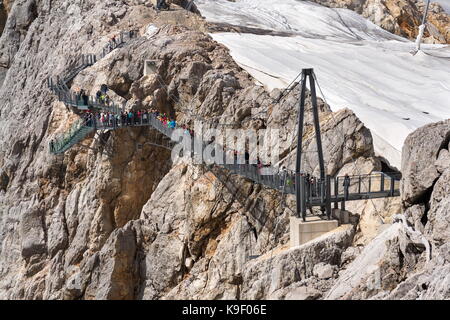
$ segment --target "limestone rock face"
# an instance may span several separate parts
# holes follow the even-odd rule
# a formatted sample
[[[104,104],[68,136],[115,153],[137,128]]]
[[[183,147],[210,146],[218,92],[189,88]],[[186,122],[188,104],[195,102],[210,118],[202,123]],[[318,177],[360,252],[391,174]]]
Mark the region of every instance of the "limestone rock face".
[[[448,149],[448,144],[450,128],[450,121],[444,121],[425,126],[417,130],[408,136],[406,140],[402,151],[405,155],[402,160],[402,167],[403,177],[401,188],[402,200],[409,204],[413,204],[423,197],[427,190],[431,188],[444,168],[449,166],[444,163],[438,162],[436,167],[436,160],[439,160],[439,156],[442,150]],[[445,153],[440,156],[445,158]]]
[[[450,249],[448,242],[440,248],[435,258],[421,271],[416,273],[401,284],[391,292],[380,296],[385,299],[394,300],[406,299],[417,300],[448,300],[450,296],[450,278],[449,274],[450,270],[450,259],[449,255]]]
[[[429,203],[430,208],[427,213],[427,219],[425,227],[425,233],[432,240],[435,245],[440,246],[448,243],[450,236],[450,232],[449,228],[450,224],[450,184],[449,186],[450,178],[450,166],[439,178],[434,186]]]
[[[248,299],[269,299],[289,284],[308,278],[314,275],[314,271],[318,271],[317,265],[322,262],[322,266],[328,265],[328,269],[334,269],[330,265],[340,266],[340,256],[345,249],[350,246],[354,234],[354,230],[352,226],[347,225],[313,240],[301,246],[290,249],[273,257],[268,254],[250,264],[243,276],[244,280],[241,293],[241,298]],[[328,276],[329,275],[321,272],[319,274]]]

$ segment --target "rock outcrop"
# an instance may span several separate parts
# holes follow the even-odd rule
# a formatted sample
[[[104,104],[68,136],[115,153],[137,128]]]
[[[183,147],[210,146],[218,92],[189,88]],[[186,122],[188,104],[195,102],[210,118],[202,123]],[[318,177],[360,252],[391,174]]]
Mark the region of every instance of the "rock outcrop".
[[[419,230],[424,231],[428,239],[436,246],[440,246],[446,243],[450,239],[449,226],[450,222],[449,207],[449,194],[448,184],[450,177],[450,162],[447,161],[450,142],[450,121],[447,120],[422,127],[410,135],[405,142],[404,148],[405,154],[402,164],[404,168],[404,178],[402,181],[402,199],[406,210],[406,214],[411,224],[416,226]]]
[[[404,146],[403,161],[402,198],[404,209],[404,222],[399,221],[390,226],[366,246],[361,253],[349,264],[345,266],[335,284],[325,295],[326,299],[450,299],[449,254],[450,233],[448,232],[450,223],[449,206],[450,192],[449,188],[450,176],[450,162],[445,160],[448,154],[450,135],[450,124],[448,120],[425,126],[412,133],[407,139]]]
[[[346,8],[354,11],[360,14],[384,29],[395,34],[403,36],[410,39],[415,39],[418,34],[418,27],[420,26],[425,9],[425,2],[421,0],[389,0],[385,1],[377,0],[314,0],[316,3],[333,8]],[[450,43],[450,15],[446,13],[438,3],[431,3],[427,19],[427,27],[425,34],[424,41],[428,43]]]

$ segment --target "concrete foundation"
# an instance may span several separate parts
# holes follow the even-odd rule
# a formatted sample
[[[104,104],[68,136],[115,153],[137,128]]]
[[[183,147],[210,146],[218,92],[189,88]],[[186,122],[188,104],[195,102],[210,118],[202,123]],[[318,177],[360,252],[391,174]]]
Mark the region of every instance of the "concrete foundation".
[[[294,247],[299,246],[320,236],[339,227],[339,224],[337,220],[323,220],[318,217],[307,217],[306,222],[303,222],[303,219],[294,217],[290,217],[290,247]]]

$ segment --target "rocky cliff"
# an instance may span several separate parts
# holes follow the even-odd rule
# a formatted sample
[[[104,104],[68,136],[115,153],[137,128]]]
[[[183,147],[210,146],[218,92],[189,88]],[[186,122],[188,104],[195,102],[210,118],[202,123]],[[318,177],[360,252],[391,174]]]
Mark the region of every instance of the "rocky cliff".
[[[385,1],[379,0],[313,0],[315,2],[328,7],[335,8],[346,8],[354,11],[360,14],[382,28],[395,34],[403,36],[410,39],[415,39],[418,34],[418,28],[421,24],[425,8],[426,1],[418,0],[389,0]],[[432,2],[427,17],[427,27],[424,36],[424,42],[429,43],[450,43],[450,15],[446,13],[438,3]]]
[[[326,297],[325,292],[348,292],[334,289],[355,268],[351,263],[358,255],[363,261],[371,245],[378,249],[388,239],[398,239],[399,223],[389,228],[393,213],[400,212],[400,199],[356,203],[352,210],[362,216],[358,225],[343,225],[337,230],[298,248],[288,249],[289,219],[295,204],[293,199],[217,168],[172,159],[170,151],[149,144],[155,134],[148,128],[134,128],[94,134],[61,156],[50,155],[48,142],[67,128],[78,116],[59,102],[46,86],[46,78],[65,74],[81,53],[99,52],[111,36],[122,30],[137,29],[139,35],[80,73],[72,82],[72,88],[83,88],[93,94],[103,82],[109,85],[112,99],[130,109],[155,108],[170,114],[180,123],[189,124],[199,118],[210,124],[227,124],[226,128],[280,128],[283,161],[289,166],[293,165],[295,121],[298,93],[294,91],[277,103],[280,91],[268,93],[234,62],[226,49],[204,33],[207,27],[199,15],[177,8],[173,11],[156,13],[145,1],[107,1],[26,0],[14,2],[0,41],[0,66],[6,70],[0,93],[0,299],[263,299],[314,299]],[[319,101],[321,123],[328,174],[369,173],[387,167],[374,153],[371,134],[349,109],[332,113],[327,105]],[[404,201],[411,223],[415,206],[426,213],[425,234],[433,244],[433,259],[423,267],[434,271],[449,266],[435,248],[445,248],[445,239],[439,238],[442,214],[439,200],[445,197],[445,184],[434,182],[422,187],[424,195],[435,189],[435,205],[428,207],[416,191]],[[314,151],[315,143],[312,133],[311,117],[309,110],[306,119],[305,150]],[[413,250],[415,262],[425,258],[424,250],[399,240],[393,244],[405,250]],[[399,262],[400,274],[382,288],[393,288],[409,276],[409,271]],[[378,255],[369,262],[385,259],[385,252],[391,252],[395,262],[403,259],[392,245],[389,250],[375,249]],[[361,284],[354,297],[382,296],[383,290],[372,292]],[[155,74],[143,75],[144,60],[155,60]],[[314,154],[309,152],[304,165],[316,172],[318,165]],[[415,178],[405,178],[404,190],[416,190]],[[445,183],[445,165],[436,170]],[[420,148],[412,138],[411,149]],[[384,264],[390,268],[395,263],[390,260]]]
[[[402,165],[403,170],[402,191],[403,215],[394,217],[398,222],[389,227],[368,244],[357,258],[342,270],[340,276],[334,285],[327,293],[325,297],[331,299],[450,299],[450,293],[450,252],[449,248],[450,240],[449,226],[450,222],[449,207],[450,194],[449,190],[450,174],[449,144],[450,140],[450,121],[444,121],[423,127],[412,133],[404,143]]]

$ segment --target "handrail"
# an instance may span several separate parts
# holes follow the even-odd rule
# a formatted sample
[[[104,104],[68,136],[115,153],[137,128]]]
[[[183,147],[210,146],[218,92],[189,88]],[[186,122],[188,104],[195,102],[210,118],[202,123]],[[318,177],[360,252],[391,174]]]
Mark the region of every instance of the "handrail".
[[[333,202],[345,200],[355,200],[376,197],[394,196],[399,194],[399,188],[396,190],[396,184],[401,180],[401,174],[380,172],[363,175],[352,175],[329,177],[324,180],[318,179],[303,172],[299,173],[283,168],[268,166],[261,167],[255,164],[251,164],[242,159],[244,163],[238,163],[237,156],[232,164],[224,163],[219,165],[232,172],[245,177],[255,182],[286,193],[295,194],[296,188],[301,187],[309,204],[314,203],[324,204],[325,197],[331,197]],[[52,153],[62,153],[81,140],[93,130],[113,130],[130,125],[121,122],[120,109],[116,104],[108,105],[93,97],[89,97],[87,101],[69,89],[68,84],[79,72],[97,61],[97,56],[93,54],[81,56],[82,63],[70,71],[62,80],[58,77],[55,85],[52,78],[48,78],[48,87],[58,95],[59,100],[70,106],[83,110],[99,109],[110,113],[113,117],[106,122],[98,122],[96,118],[80,119],[71,126],[68,131],[51,141],[50,149]],[[140,123],[130,124],[139,126],[148,125],[172,140],[173,133],[177,128],[166,127],[154,114],[149,113],[148,118],[145,122],[140,117]],[[103,49],[99,57],[100,59],[124,43],[125,34],[121,32],[119,42],[110,42]],[[301,186],[295,186],[296,175],[300,175]],[[368,180],[368,188],[362,184],[364,180]],[[227,151],[223,146],[225,160],[227,156]],[[356,186],[357,192],[349,191]],[[204,150],[206,144],[200,139]],[[130,40],[134,33],[128,33]],[[199,139],[194,135],[194,140]],[[388,181],[389,186],[385,187]]]
[[[374,174],[329,177],[329,181],[302,174],[301,178],[303,191],[308,205],[319,205],[324,203],[327,192],[327,183],[334,187],[330,195],[332,202],[398,196],[400,192],[396,185],[400,180],[400,174],[379,172]],[[54,142],[56,147],[52,150],[53,154],[63,152],[82,139],[93,130],[115,130],[120,128],[138,126],[150,126],[176,143],[172,138],[175,130],[180,128],[171,128],[164,124],[153,114],[149,112],[147,120],[140,117],[138,121],[134,118],[132,123],[128,123],[128,119],[123,123],[123,119],[117,114],[112,114],[103,122],[94,117],[86,119],[81,119],[72,125],[70,129]],[[259,167],[254,164],[244,163],[240,165],[235,157],[235,162],[231,164],[226,163],[216,164],[234,173],[247,178],[255,182],[287,194],[295,194],[296,189],[295,180],[296,174],[289,170],[277,170],[273,167]],[[362,190],[362,183],[366,178],[370,184],[367,190]],[[208,144],[200,140],[204,149]],[[266,168],[268,174],[262,173]],[[191,155],[195,155],[193,147]],[[199,138],[194,134],[194,140]],[[226,152],[224,152],[224,161],[226,158]]]
[[[127,32],[121,32],[118,37],[117,41],[109,41],[102,49],[102,53],[98,55],[94,54],[84,54],[80,56],[81,63],[78,66],[71,69],[67,75],[61,79],[58,76],[55,84],[52,78],[47,79],[48,86],[62,101],[61,97],[66,97],[63,102],[73,107],[81,109],[88,109],[90,105],[98,109],[108,112],[119,113],[120,109],[115,104],[111,107],[102,103],[98,103],[94,97],[89,97],[89,100],[93,102],[89,105],[83,105],[68,99],[67,97],[70,97],[75,94],[68,89],[68,83],[81,71],[97,62],[97,60],[101,59],[111,52],[124,44],[127,37],[130,40],[137,35],[134,31],[129,31]]]
[[[60,135],[51,141],[49,145],[51,153],[57,154],[65,151],[73,145],[77,143],[94,129],[87,125],[88,120],[79,119],[73,123],[69,130]],[[80,139],[75,139],[76,141],[73,140],[77,137]],[[82,132],[84,134],[81,136]]]

